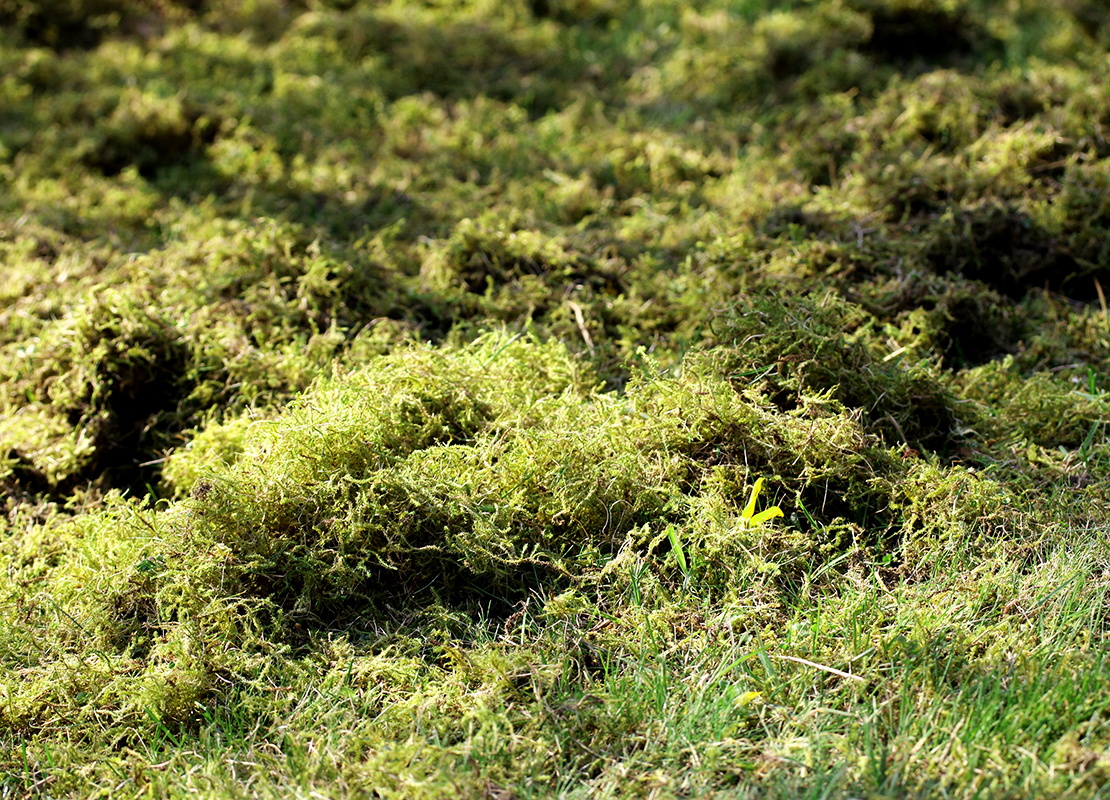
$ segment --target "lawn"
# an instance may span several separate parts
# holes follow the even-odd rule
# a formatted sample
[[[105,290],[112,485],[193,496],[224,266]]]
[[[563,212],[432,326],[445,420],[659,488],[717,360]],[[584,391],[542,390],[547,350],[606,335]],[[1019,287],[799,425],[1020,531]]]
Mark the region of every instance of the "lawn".
[[[0,0],[0,799],[35,798],[1017,798],[1110,796],[1110,13],[1096,0],[190,0]]]

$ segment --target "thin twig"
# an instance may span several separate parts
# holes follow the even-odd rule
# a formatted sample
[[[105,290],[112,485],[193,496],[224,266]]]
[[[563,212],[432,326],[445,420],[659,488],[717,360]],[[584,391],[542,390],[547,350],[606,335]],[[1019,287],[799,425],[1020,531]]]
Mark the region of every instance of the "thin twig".
[[[569,302],[568,305],[574,314],[580,331],[592,357],[596,353],[593,342],[586,325],[581,307],[576,302]]]
[[[815,668],[843,678],[859,682],[866,682],[865,678],[814,662],[797,657],[786,655],[772,655],[772,657],[780,659],[794,662]]]

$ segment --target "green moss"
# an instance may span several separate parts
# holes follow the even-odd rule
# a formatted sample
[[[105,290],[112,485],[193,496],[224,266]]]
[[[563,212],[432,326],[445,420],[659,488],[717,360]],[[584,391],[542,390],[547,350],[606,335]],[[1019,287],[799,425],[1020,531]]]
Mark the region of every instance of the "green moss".
[[[422,2],[0,3],[0,562],[0,793],[16,795],[533,796],[843,795],[1085,795],[1103,788],[1104,631],[1107,479],[1106,30],[1091,3],[901,0],[767,2]]]

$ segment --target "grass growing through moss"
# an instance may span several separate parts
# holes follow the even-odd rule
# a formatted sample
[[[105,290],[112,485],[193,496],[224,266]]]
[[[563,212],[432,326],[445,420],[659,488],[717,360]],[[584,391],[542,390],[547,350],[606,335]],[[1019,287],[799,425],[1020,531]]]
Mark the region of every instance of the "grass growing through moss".
[[[1110,21],[1096,3],[893,0],[674,3],[669,0],[204,3],[0,2],[0,564],[0,793],[5,797],[975,797],[1102,796],[1108,788],[1110,668],[1106,656],[1110,486],[1106,122]]]

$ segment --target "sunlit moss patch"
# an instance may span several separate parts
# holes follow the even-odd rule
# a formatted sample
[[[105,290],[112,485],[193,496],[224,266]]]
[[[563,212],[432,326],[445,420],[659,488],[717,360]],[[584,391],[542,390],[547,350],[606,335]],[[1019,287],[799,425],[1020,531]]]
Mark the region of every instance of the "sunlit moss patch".
[[[1108,19],[1087,0],[809,0],[805,2],[628,0],[274,0],[186,2],[0,0],[0,795],[23,796],[528,797],[1097,796],[1106,786],[1106,513],[1110,492],[1107,212]]]

